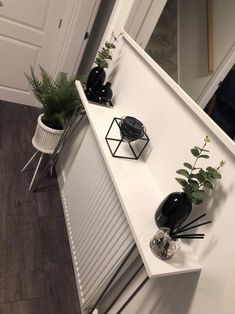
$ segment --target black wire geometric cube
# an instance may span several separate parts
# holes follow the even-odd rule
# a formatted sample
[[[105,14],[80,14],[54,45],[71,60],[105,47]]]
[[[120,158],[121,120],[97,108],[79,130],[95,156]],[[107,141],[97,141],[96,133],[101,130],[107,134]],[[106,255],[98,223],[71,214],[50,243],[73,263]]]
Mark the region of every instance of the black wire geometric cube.
[[[141,137],[133,139],[134,138],[130,138],[124,134],[122,129],[121,128],[124,118],[116,118],[116,116],[113,120],[105,137],[106,142],[113,157],[120,158],[129,159],[133,159],[137,160],[140,156],[146,147],[149,141],[149,138],[146,133],[144,129],[142,132]],[[137,119],[135,120],[139,122]]]

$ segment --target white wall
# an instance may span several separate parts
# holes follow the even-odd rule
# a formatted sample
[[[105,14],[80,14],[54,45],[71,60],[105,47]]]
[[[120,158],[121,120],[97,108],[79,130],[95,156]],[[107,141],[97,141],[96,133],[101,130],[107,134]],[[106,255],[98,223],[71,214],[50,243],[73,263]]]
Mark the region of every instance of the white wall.
[[[202,0],[191,0],[183,1],[179,0],[179,60],[180,84],[185,91],[195,100],[197,100],[206,85],[213,76],[213,73],[208,75],[207,66],[207,14],[206,1]],[[213,51],[214,73],[235,41],[235,21],[234,17],[235,1],[231,0],[219,1],[221,0],[213,0],[212,4],[213,30]]]
[[[202,267],[202,272],[199,279],[196,274],[189,274],[159,279],[149,282],[124,312],[129,314],[140,313],[148,314],[153,313],[175,314],[222,313],[231,314],[235,313],[235,304],[234,300],[235,282],[234,264],[235,252],[232,245],[233,231],[235,227],[235,215],[234,211],[235,195],[235,181],[234,177],[235,169],[234,149],[230,150],[224,145],[223,141],[231,143],[226,136],[195,103],[186,97],[175,84],[168,79],[178,94],[150,67],[127,41],[123,40],[120,44],[119,50],[110,70],[110,79],[113,83],[113,87],[115,98],[115,104],[121,111],[139,118],[145,125],[151,141],[151,151],[145,161],[159,185],[164,195],[181,189],[174,179],[176,170],[181,166],[184,161],[191,161],[189,150],[192,146],[201,144],[205,135],[208,134],[212,140],[210,147],[211,157],[207,164],[215,165],[222,159],[226,160],[226,165],[223,170],[223,178],[221,183],[208,204],[204,203],[201,210],[207,210],[209,218],[213,219],[212,225],[205,228],[200,228],[200,231],[206,230],[206,238],[202,241],[192,243]],[[121,4],[123,4],[123,12],[125,12],[125,1],[119,0],[119,17],[121,13]]]

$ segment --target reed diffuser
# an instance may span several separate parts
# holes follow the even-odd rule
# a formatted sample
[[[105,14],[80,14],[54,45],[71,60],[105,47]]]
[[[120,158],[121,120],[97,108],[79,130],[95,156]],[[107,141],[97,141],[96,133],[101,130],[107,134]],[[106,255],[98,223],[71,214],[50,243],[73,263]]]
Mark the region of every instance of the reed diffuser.
[[[181,247],[181,239],[204,239],[205,233],[188,233],[186,234],[183,232],[188,231],[207,224],[211,223],[213,221],[206,221],[198,224],[192,225],[197,221],[206,216],[206,214],[203,214],[198,217],[185,225],[177,229],[165,228],[160,228],[151,240],[150,243],[150,247],[155,256],[163,260],[167,260],[171,258],[178,252]]]

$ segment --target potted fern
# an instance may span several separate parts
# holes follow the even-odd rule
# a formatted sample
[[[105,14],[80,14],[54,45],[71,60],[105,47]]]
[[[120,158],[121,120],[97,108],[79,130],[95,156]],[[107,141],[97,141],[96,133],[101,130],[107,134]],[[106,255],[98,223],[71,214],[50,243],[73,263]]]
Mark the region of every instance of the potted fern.
[[[158,227],[166,227],[171,229],[178,228],[189,216],[192,210],[192,205],[196,206],[202,203],[206,195],[206,190],[213,190],[217,180],[221,179],[221,175],[218,170],[224,165],[224,161],[220,162],[219,166],[215,167],[208,166],[204,169],[200,166],[198,166],[198,162],[202,159],[210,159],[209,152],[205,147],[211,141],[207,135],[202,146],[202,147],[195,146],[190,150],[195,159],[193,163],[186,162],[183,164],[184,168],[177,170],[176,173],[184,177],[182,178],[175,178],[177,182],[181,185],[183,192],[174,192],[168,195],[160,204],[155,214],[155,221]]]
[[[33,145],[41,151],[47,153],[51,153],[58,143],[63,133],[67,121],[72,115],[75,109],[81,105],[75,85],[75,78],[68,78],[66,73],[60,72],[55,79],[44,69],[40,65],[40,70],[39,77],[36,76],[32,66],[30,68],[30,74],[25,73],[33,93],[37,99],[42,105],[42,114],[39,115],[38,122],[33,139]]]

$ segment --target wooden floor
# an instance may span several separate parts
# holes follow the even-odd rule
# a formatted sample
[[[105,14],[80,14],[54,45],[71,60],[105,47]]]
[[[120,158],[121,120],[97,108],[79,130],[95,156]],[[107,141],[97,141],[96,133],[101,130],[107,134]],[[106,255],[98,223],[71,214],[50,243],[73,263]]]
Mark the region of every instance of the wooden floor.
[[[70,252],[61,202],[57,183],[55,178],[48,178],[42,185],[47,187],[35,193],[27,192],[33,170],[20,174],[21,169],[33,151],[31,140],[34,130],[38,113],[37,109],[25,106],[0,101],[0,314],[75,314],[80,313]]]

